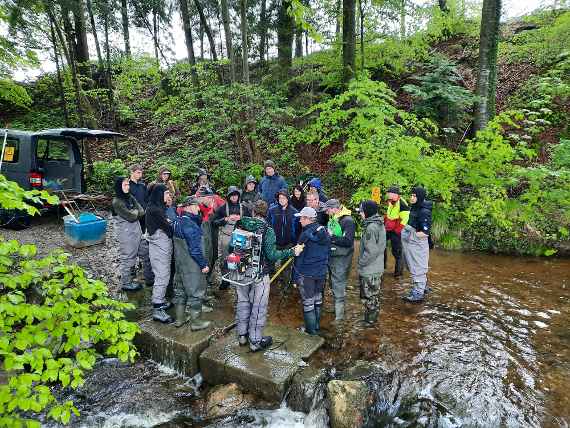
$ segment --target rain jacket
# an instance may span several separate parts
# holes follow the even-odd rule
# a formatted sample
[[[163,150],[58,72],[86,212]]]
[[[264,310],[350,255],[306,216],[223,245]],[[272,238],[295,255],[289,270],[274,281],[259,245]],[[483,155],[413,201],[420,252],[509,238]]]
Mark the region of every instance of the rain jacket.
[[[293,249],[278,250],[276,246],[276,240],[274,231],[267,223],[265,220],[255,217],[243,217],[237,224],[238,227],[251,232],[256,232],[261,231],[263,236],[262,251],[262,258],[263,274],[269,274],[272,264],[267,262],[274,262],[294,256]]]
[[[143,217],[145,213],[143,208],[141,205],[132,194],[125,194],[122,190],[122,184],[123,178],[121,177],[116,179],[114,186],[116,195],[112,201],[112,207],[114,214],[131,223],[136,221]]]
[[[174,222],[174,236],[185,240],[186,241],[189,253],[192,258],[198,265],[202,269],[208,266],[208,263],[204,255],[202,243],[202,232],[201,223],[202,221],[200,216],[189,213],[185,213]]]
[[[146,184],[141,180],[134,182],[133,180],[129,180],[130,188],[130,194],[134,196],[138,203],[145,209],[148,201],[148,193]]]
[[[328,264],[330,252],[331,240],[325,227],[316,222],[304,227],[298,241],[299,244],[304,244],[305,246],[303,250],[299,256],[295,258],[294,269],[294,274],[317,279],[324,279],[328,269]]]
[[[276,201],[276,195],[279,190],[285,189],[289,188],[284,178],[276,173],[272,176],[265,176],[260,180],[259,187],[259,191],[263,200],[270,206]]]
[[[159,229],[164,231],[168,237],[172,238],[172,228],[166,216],[166,205],[164,201],[164,194],[167,189],[164,184],[156,184],[152,189],[145,217],[147,234],[152,236]]]
[[[417,202],[411,205],[411,207],[408,224],[416,230],[416,232],[422,232],[429,235],[431,230],[433,201],[425,200],[425,194],[421,195],[415,194],[418,198]]]
[[[327,226],[331,234],[331,241],[332,245],[331,250],[331,256],[340,256],[347,255],[352,252],[354,247],[355,225],[354,221],[351,216],[351,211],[342,205],[339,212],[330,218]]]
[[[285,209],[278,203],[275,203],[269,209],[267,215],[267,221],[272,227],[275,233],[277,245],[281,247],[288,246],[296,243],[299,230],[299,220],[295,215],[298,211],[289,203]]]
[[[386,214],[384,217],[384,223],[386,231],[393,231],[400,235],[402,229],[408,224],[409,212],[409,208],[405,201],[401,198],[400,198],[395,202],[388,201],[388,205]]]
[[[316,177],[313,177],[308,183],[309,187],[313,187],[316,188],[319,195],[319,200],[324,203],[328,200],[328,198],[324,192],[322,188],[322,184],[320,178]]]
[[[382,217],[378,213],[368,218],[364,219],[362,236],[360,242],[360,248],[358,260],[358,271],[360,276],[370,276],[382,274],[384,270],[384,253],[386,246],[386,234]]]
[[[174,200],[180,196],[180,192],[174,180],[170,179],[166,182],[162,182],[162,172],[171,170],[164,166],[159,169],[158,176],[157,180],[155,180],[148,185],[148,193],[150,194],[155,185],[160,184],[164,184],[171,193]]]

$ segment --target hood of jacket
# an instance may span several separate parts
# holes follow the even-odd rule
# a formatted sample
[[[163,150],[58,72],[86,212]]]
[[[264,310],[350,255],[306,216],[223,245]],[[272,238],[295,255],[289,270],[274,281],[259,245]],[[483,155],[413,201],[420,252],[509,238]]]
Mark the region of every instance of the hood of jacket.
[[[263,219],[255,217],[243,217],[239,220],[238,225],[238,227],[240,227],[247,231],[251,232],[255,232],[266,225],[266,223]]]
[[[160,183],[158,183],[152,187],[152,190],[150,194],[149,201],[149,205],[153,205],[165,208],[166,206],[165,202],[164,201],[164,194],[167,189],[165,185]]]
[[[334,218],[339,219],[344,216],[351,216],[351,210],[350,210],[343,205],[342,204],[340,210],[336,215],[335,213]]]
[[[241,199],[241,190],[236,186],[229,186],[228,190],[227,191],[226,196],[228,200],[228,203],[230,203],[229,200],[230,195],[237,193],[240,199]],[[238,201],[239,203],[239,198]]]
[[[244,185],[245,186],[250,183],[252,182],[257,184],[257,181],[253,175],[248,175],[245,180]]]
[[[314,187],[318,190],[321,190],[322,186],[321,179],[317,177],[315,177],[308,181],[309,188],[310,187]]]
[[[363,225],[366,226],[372,224],[378,224],[383,225],[384,223],[383,218],[378,214],[374,214],[373,216],[366,218],[363,221]]]
[[[412,189],[412,193],[416,195],[417,200],[415,204],[410,204],[413,206],[411,207],[417,206],[418,208],[421,207],[427,196],[427,194],[426,190],[422,187],[415,187]]]
[[[122,187],[122,183],[128,178],[124,177],[116,177],[114,185],[114,189],[116,197],[125,201],[128,201],[130,193],[124,193]]]

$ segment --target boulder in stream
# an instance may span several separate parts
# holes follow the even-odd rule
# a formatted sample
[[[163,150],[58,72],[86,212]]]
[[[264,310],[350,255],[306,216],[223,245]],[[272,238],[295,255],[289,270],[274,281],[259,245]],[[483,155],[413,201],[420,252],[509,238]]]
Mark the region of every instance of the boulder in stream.
[[[253,395],[243,393],[235,383],[224,385],[219,385],[213,388],[208,395],[206,406],[207,418],[215,418],[232,415],[241,410],[251,407],[254,403],[254,399]]]
[[[367,384],[362,381],[355,381],[333,380],[328,383],[327,388],[328,396],[330,404],[329,411],[330,422],[332,428],[357,428],[363,426],[368,400],[369,391]]]

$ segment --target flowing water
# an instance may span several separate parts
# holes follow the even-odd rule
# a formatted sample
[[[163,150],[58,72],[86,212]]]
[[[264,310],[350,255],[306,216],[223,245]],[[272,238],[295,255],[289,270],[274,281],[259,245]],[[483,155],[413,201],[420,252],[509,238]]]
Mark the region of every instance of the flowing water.
[[[374,363],[383,369],[364,377],[374,392],[368,419],[370,426],[452,426],[514,427],[523,426],[568,427],[570,419],[570,260],[522,258],[490,255],[453,253],[436,250],[431,253],[429,278],[432,290],[424,304],[406,304],[400,299],[409,285],[409,280],[393,280],[390,263],[383,287],[382,310],[376,328],[365,328],[359,325],[362,314],[356,276],[352,277],[348,298],[347,321],[341,330],[331,325],[333,314],[325,312],[322,326],[327,342],[312,359],[312,364],[340,374],[360,359]],[[205,426],[267,426],[282,427],[322,425],[322,399],[308,416],[285,408],[256,410],[248,409],[232,417],[215,421],[204,421],[197,379],[187,379],[147,361],[142,361],[133,366],[103,364],[88,378],[88,385],[72,397],[79,405],[83,417],[74,422],[75,426],[160,426],[164,427]],[[302,323],[301,308],[296,290],[287,295],[280,306],[279,288],[273,287],[270,307],[270,322],[297,327]],[[332,307],[330,292],[326,292],[325,309]],[[231,306],[229,297],[224,305]]]

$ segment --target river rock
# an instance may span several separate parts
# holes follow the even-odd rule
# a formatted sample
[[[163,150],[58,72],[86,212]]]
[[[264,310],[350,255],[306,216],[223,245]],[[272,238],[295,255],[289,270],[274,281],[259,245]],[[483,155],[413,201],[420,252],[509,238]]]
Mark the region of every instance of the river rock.
[[[306,367],[294,376],[287,397],[287,404],[290,409],[308,414],[316,405],[316,400],[320,403],[324,402],[325,395],[326,383],[328,376],[325,369],[319,369],[311,367]]]
[[[363,426],[368,400],[368,386],[362,381],[351,381],[333,380],[328,383],[327,387],[328,397],[330,402],[329,415],[332,428],[357,428]]]
[[[214,418],[232,415],[240,410],[250,407],[254,401],[254,397],[248,394],[244,394],[235,383],[224,385],[219,385],[213,388],[208,395],[206,407],[207,418]]]

